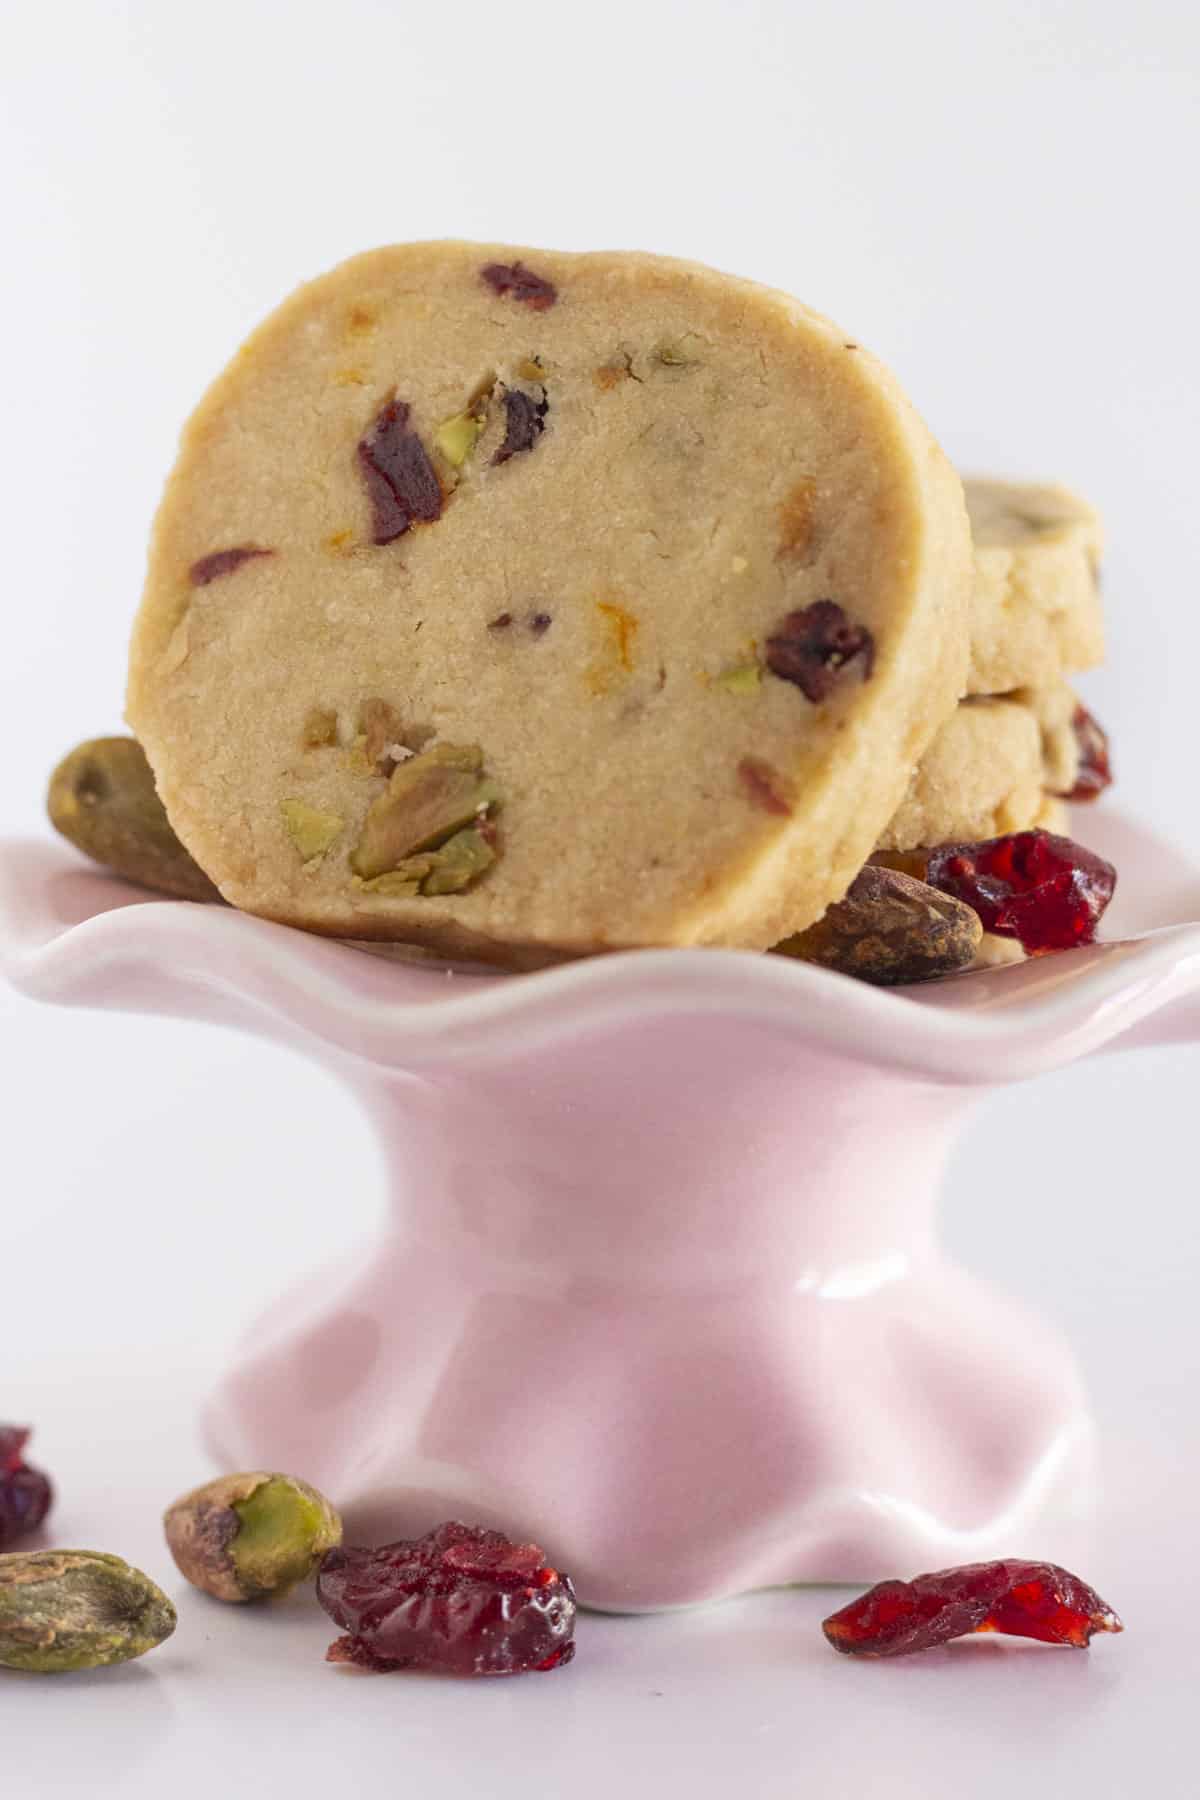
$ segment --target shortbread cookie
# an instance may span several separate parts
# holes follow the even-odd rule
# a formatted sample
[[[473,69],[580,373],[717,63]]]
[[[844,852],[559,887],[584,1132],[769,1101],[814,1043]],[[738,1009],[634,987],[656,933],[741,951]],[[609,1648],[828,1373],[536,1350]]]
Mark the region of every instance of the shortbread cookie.
[[[969,478],[964,483],[975,549],[975,581],[972,605],[968,692],[991,695],[1029,686],[1049,687],[1068,673],[1087,669],[1102,661],[1104,645],[1099,573],[1104,538],[1099,517],[1087,503],[1062,487],[1017,484]]]
[[[1068,837],[1072,836],[1072,819],[1069,807],[1057,794],[1047,793],[1043,797],[1041,805],[1029,828],[1045,831],[1055,835]]]
[[[1081,710],[1077,696],[1065,681],[1043,687],[1027,687],[1015,691],[1008,698],[1028,709],[1036,720],[1041,739],[1045,786],[1050,793],[1062,796],[1069,795],[1075,787],[1080,772],[1080,739],[1074,723]]]
[[[877,847],[902,848],[952,839],[974,840],[1036,826],[1049,798],[1079,802],[1096,798],[1111,781],[1107,735],[1066,683],[1059,682],[1047,687],[1021,689],[999,698],[968,697],[939,731],[915,772],[902,805]]]
[[[415,940],[451,953],[498,955],[509,946],[572,952],[651,944],[770,945],[841,897],[899,803],[911,770],[963,690],[972,551],[959,480],[887,371],[840,330],[784,295],[686,263],[635,254],[570,255],[435,242],[361,255],[298,292],[252,336],[192,418],[158,516],[132,653],[128,711],[177,832],[229,901],[252,912],[341,937]]]
[[[1096,800],[1114,780],[1109,742],[1105,729],[1064,682],[1052,686],[1017,690],[1009,698],[1027,707],[1036,718],[1041,732],[1045,783],[1049,792],[1077,804]]]
[[[877,850],[904,850],[953,840],[976,841],[1027,828],[1034,823],[1044,803],[1043,749],[1039,721],[1029,707],[1009,699],[974,699],[963,702],[941,728],[916,769],[903,802],[879,839]]]

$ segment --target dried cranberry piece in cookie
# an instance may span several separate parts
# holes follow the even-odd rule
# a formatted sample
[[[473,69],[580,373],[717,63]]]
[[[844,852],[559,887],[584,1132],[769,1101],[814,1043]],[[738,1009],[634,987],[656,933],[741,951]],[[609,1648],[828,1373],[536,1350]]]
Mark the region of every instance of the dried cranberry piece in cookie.
[[[1113,777],[1108,736],[1102,726],[1084,706],[1078,705],[1073,713],[1071,723],[1078,747],[1078,769],[1073,787],[1059,797],[1077,803],[1094,800],[1112,783]]]
[[[491,459],[493,465],[501,465],[517,453],[531,450],[542,432],[549,405],[545,395],[539,401],[520,389],[506,388],[503,394],[506,421],[505,438]]]
[[[357,447],[359,464],[373,510],[373,542],[379,546],[387,545],[406,532],[414,521],[433,522],[442,516],[443,494],[436,472],[418,435],[409,427],[410,406],[395,398],[384,406]]]
[[[41,1524],[49,1511],[53,1495],[49,1479],[40,1471],[25,1463],[23,1451],[31,1433],[25,1428],[0,1425],[0,1551]]]
[[[1083,1580],[1056,1564],[1011,1560],[966,1565],[917,1577],[912,1581],[885,1580],[825,1620],[822,1629],[831,1646],[845,1654],[872,1657],[903,1655],[940,1645],[964,1635],[988,1631],[1083,1649],[1095,1632],[1119,1632],[1124,1628],[1117,1614]]]
[[[233,573],[247,561],[272,556],[275,552],[270,549],[252,545],[240,545],[214,551],[197,560],[189,567],[189,583],[195,587],[206,586],[213,581]]]
[[[783,783],[778,771],[764,759],[748,755],[740,759],[736,769],[743,791],[750,802],[764,812],[778,816],[790,816],[792,808],[783,787]]]
[[[789,613],[766,641],[766,664],[773,674],[798,686],[809,700],[817,705],[829,696],[848,663],[859,660],[861,678],[866,681],[873,671],[874,641],[871,632],[853,623],[839,604],[823,598],[802,609]]]
[[[500,1533],[448,1522],[419,1539],[397,1542],[376,1550],[340,1549],[326,1555],[316,1583],[319,1602],[348,1635],[333,1644],[326,1659],[381,1670],[413,1667],[467,1675],[500,1675],[549,1670],[569,1662],[574,1653],[575,1596],[570,1579],[547,1565],[540,1546],[515,1544]]]
[[[974,843],[940,845],[929,852],[923,879],[930,885],[967,903],[978,913],[987,932],[1018,939],[1030,956],[1092,943],[1097,925],[1116,888],[1116,870],[1106,860],[1067,838],[1037,829]]]
[[[497,295],[510,297],[536,311],[545,311],[555,304],[558,290],[549,280],[536,274],[519,260],[511,264],[494,262],[484,265],[480,271],[481,278]]]

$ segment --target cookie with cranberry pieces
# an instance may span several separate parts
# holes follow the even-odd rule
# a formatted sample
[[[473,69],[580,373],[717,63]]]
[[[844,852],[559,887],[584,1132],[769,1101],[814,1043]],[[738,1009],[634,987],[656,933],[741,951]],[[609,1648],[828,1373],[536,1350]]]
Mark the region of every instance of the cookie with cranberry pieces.
[[[817,918],[844,892],[901,802],[910,773],[964,689],[972,550],[960,481],[891,375],[850,336],[786,295],[688,263],[640,254],[570,254],[430,242],[368,252],[299,290],[251,337],[190,420],[157,520],[132,650],[128,710],[177,833],[230,902],[260,915],[339,937],[418,942],[445,953],[504,958],[653,945],[766,946]]]

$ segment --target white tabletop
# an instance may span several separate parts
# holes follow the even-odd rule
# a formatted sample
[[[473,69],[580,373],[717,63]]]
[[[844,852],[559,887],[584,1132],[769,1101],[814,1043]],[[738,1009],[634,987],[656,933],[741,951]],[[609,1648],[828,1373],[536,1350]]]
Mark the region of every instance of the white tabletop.
[[[151,514],[182,418],[245,333],[296,282],[360,248],[402,237],[457,235],[584,248],[624,244],[692,256],[793,289],[890,360],[960,467],[1066,479],[1096,499],[1108,517],[1111,660],[1082,690],[1113,731],[1123,801],[1198,853],[1194,691],[1200,655],[1199,269],[1186,185],[1200,162],[1200,15],[1174,0],[1075,0],[971,8],[935,0],[815,8],[784,0],[517,0],[403,7],[378,0],[210,0],[203,6],[43,0],[6,16],[0,111],[9,254],[0,294],[5,370],[5,639],[0,664],[0,828],[37,828],[44,774],[75,740],[118,727],[124,646]],[[1193,1794],[1200,1590],[1195,1568],[1200,1247],[1194,1153],[1196,1050],[1112,1055],[989,1100],[953,1163],[943,1218],[950,1245],[972,1266],[1059,1319],[1084,1361],[1107,1455],[1094,1544],[1080,1570],[1123,1613],[1128,1631],[1083,1655],[988,1640],[889,1665],[836,1658],[816,1629],[833,1596],[792,1591],[671,1618],[582,1618],[576,1663],[557,1674],[489,1685],[360,1676],[323,1665],[331,1627],[303,1598],[253,1617],[179,1590],[156,1524],[163,1504],[210,1471],[194,1439],[194,1407],[241,1329],[279,1287],[379,1220],[379,1174],[350,1101],[299,1057],[208,1028],[47,1010],[0,991],[5,1184],[0,1195],[0,1416],[30,1422],[60,1491],[54,1538],[125,1553],[179,1595],[179,1633],[140,1665],[55,1680],[0,1675],[0,1788],[18,1797],[407,1796],[734,1796]]]
[[[1193,1462],[1183,1467],[1175,1432],[1192,1427],[1192,1394],[1168,1378],[1149,1406],[1114,1417],[1108,1441],[1112,1472],[1096,1542],[1084,1571],[1124,1615],[1127,1631],[1079,1653],[987,1637],[893,1663],[853,1663],[827,1648],[818,1621],[846,1597],[843,1590],[780,1590],[696,1611],[639,1618],[580,1615],[575,1663],[554,1674],[480,1683],[416,1675],[369,1676],[324,1665],[323,1651],[336,1632],[307,1590],[270,1609],[228,1608],[188,1589],[170,1566],[154,1516],[161,1501],[202,1470],[190,1441],[189,1413],[199,1387],[195,1368],[150,1354],[54,1357],[20,1386],[63,1487],[56,1537],[113,1547],[160,1578],[181,1609],[177,1635],[140,1664],[55,1679],[13,1675],[0,1680],[0,1730],[7,1769],[31,1795],[118,1794],[130,1800],[189,1800],[266,1791],[304,1796],[403,1792],[459,1800],[540,1794],[609,1800],[614,1792],[792,1800],[799,1793],[1008,1796],[1153,1791],[1167,1800],[1195,1793],[1184,1736],[1200,1671],[1199,1637],[1187,1611],[1196,1601]],[[1133,1346],[1133,1358],[1148,1379],[1153,1359]]]

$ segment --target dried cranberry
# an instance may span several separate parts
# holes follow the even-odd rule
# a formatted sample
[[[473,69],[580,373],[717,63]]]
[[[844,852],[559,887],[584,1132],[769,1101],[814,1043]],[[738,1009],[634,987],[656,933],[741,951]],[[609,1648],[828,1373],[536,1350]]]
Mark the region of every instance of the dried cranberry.
[[[490,263],[480,269],[481,278],[499,296],[510,296],[515,301],[525,304],[533,310],[544,311],[553,306],[557,298],[557,288],[547,279],[539,276],[519,261],[512,264]]]
[[[240,545],[219,550],[208,554],[192,564],[189,571],[189,580],[192,586],[205,586],[217,579],[232,573],[247,561],[274,555],[274,550],[251,545]]]
[[[988,1631],[1083,1649],[1096,1632],[1119,1632],[1124,1628],[1117,1614],[1081,1579],[1055,1564],[1009,1560],[974,1564],[920,1576],[911,1581],[885,1580],[825,1620],[822,1629],[831,1646],[845,1654],[874,1657],[901,1655],[940,1645],[964,1635]]]
[[[824,598],[787,615],[766,641],[766,664],[773,674],[798,686],[813,704],[821,703],[832,691],[847,664],[858,659],[863,681],[871,676],[874,660],[874,640],[870,632],[852,622],[838,603]]]
[[[791,816],[792,808],[782,788],[782,778],[772,765],[761,758],[747,755],[739,760],[737,773],[746,797],[761,810],[777,816]]]
[[[502,464],[518,453],[531,450],[542,432],[549,405],[544,395],[538,402],[522,390],[509,388],[502,393],[506,419],[505,438],[492,457],[493,466]]]
[[[1073,787],[1059,797],[1074,802],[1086,802],[1094,799],[1112,783],[1113,778],[1108,737],[1104,729],[1087,709],[1079,704],[1072,715],[1072,727],[1077,741],[1079,755],[1077,775]]]
[[[0,1550],[40,1525],[46,1517],[52,1503],[53,1491],[47,1476],[24,1461],[23,1452],[30,1435],[29,1429],[0,1425]]]
[[[318,1599],[331,1617],[349,1633],[331,1646],[326,1659],[379,1670],[422,1668],[467,1675],[501,1675],[552,1669],[569,1661],[574,1653],[575,1594],[569,1578],[546,1565],[543,1551],[536,1544],[516,1545],[500,1533],[449,1521],[417,1540],[396,1542],[378,1549],[331,1550],[323,1560],[317,1583]]]
[[[986,930],[1002,936],[1017,938],[1030,956],[1092,943],[1097,925],[1115,890],[1117,875],[1111,863],[1071,840],[1038,829],[978,842],[942,845],[929,852],[924,878],[927,883],[965,902],[978,913]]]
[[[395,398],[381,409],[366,436],[357,445],[357,455],[374,514],[373,543],[385,546],[406,532],[414,521],[431,522],[440,518],[444,499],[438,477],[418,435],[409,426],[410,406]]]

